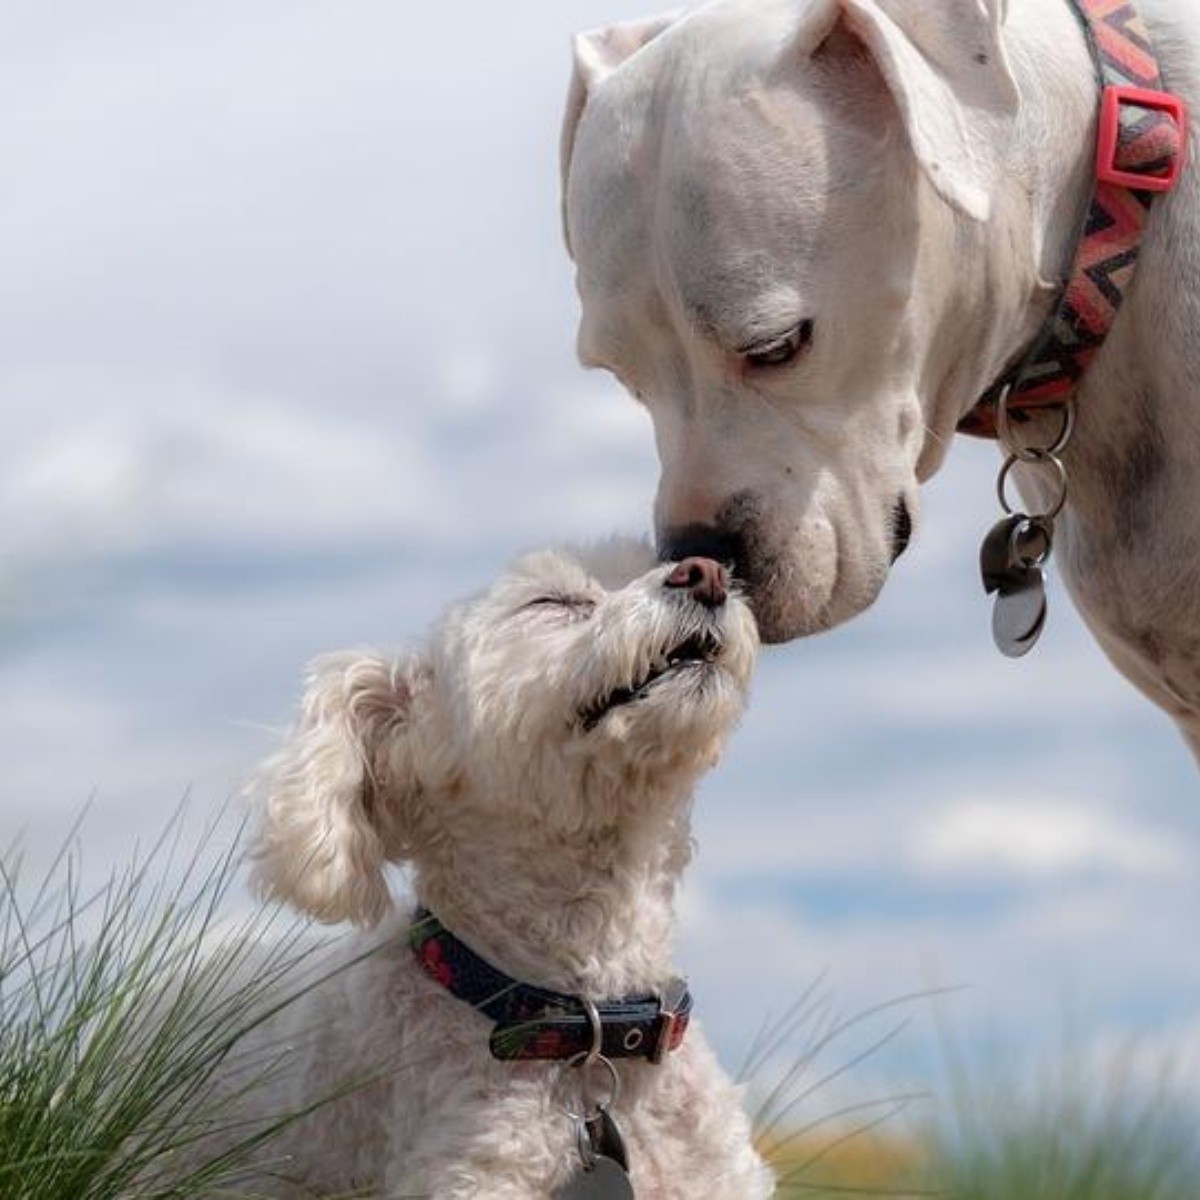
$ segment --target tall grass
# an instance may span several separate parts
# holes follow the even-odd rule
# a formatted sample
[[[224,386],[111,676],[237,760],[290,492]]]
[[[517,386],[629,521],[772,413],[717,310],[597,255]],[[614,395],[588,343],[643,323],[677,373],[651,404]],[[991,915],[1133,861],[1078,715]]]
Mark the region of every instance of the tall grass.
[[[779,1018],[764,1024],[737,1076],[759,1095],[751,1114],[757,1143],[776,1171],[779,1200],[867,1196],[924,1196],[917,1179],[925,1157],[922,1143],[897,1131],[897,1121],[929,1098],[926,1092],[905,1090],[851,1100],[832,1100],[833,1095],[856,1091],[855,1073],[908,1030],[914,1008],[935,993],[925,992],[899,997],[848,1016],[840,1015],[821,977]]]
[[[307,1109],[248,1124],[239,1114],[241,1102],[256,1088],[270,1086],[283,1066],[283,1050],[260,1036],[252,1053],[240,1041],[320,982],[325,945],[307,939],[305,925],[267,909],[231,923],[226,916],[240,861],[236,836],[222,850],[211,833],[194,852],[179,853],[184,822],[177,818],[151,851],[91,889],[84,886],[77,838],[73,839],[39,879],[31,882],[16,850],[0,859],[0,1196],[7,1200],[181,1200],[256,1196],[253,1181],[285,1167],[272,1159],[271,1141],[286,1125],[364,1081],[352,1081]],[[944,1197],[948,1200],[1195,1200],[1200,1194],[1200,1142],[1195,1101],[1187,1102],[1167,1078],[1148,1087],[1126,1062],[1099,1078],[1068,1052],[1037,1081],[1005,1081],[993,1067],[980,1084],[944,1038],[947,1085],[934,1097],[907,1091],[846,1101],[864,1064],[903,1033],[926,994],[904,997],[847,1018],[839,1017],[819,979],[782,1018],[763,1029],[740,1074],[759,1094],[754,1123],[759,1144],[778,1170],[780,1200],[845,1200],[849,1197]]]
[[[829,1106],[815,1118],[800,1118],[801,1107],[829,1084],[850,1074],[903,1032],[908,1021],[897,1020],[860,1049],[842,1047],[847,1032],[919,997],[910,997],[837,1021],[806,995],[788,1019],[776,1026],[764,1045],[770,1052],[799,1035],[801,1044],[793,1063],[760,1103],[755,1124],[760,1146],[776,1169],[782,1200],[844,1200],[848,1197],[943,1197],[947,1200],[1196,1200],[1200,1195],[1200,1109],[1194,1092],[1178,1088],[1166,1070],[1150,1076],[1136,1069],[1133,1051],[1098,1066],[1068,1048],[1032,1078],[1016,1078],[993,1058],[980,1078],[943,1032],[944,1085],[928,1096],[900,1093]],[[831,1066],[816,1070],[819,1055],[842,1049]],[[751,1067],[764,1061],[761,1047]]]
[[[932,1185],[957,1200],[1195,1200],[1200,1194],[1200,1145],[1197,1098],[1178,1087],[1165,1067],[1148,1076],[1136,1069],[1135,1047],[1099,1066],[1069,1048],[1032,1079],[1019,1080],[993,1064],[983,1085],[973,1078],[955,1052],[947,1051],[950,1111],[929,1133]]]
[[[237,1102],[247,1090],[267,1083],[281,1064],[270,1051],[239,1059],[238,1040],[303,992],[311,981],[310,962],[318,947],[302,939],[302,926],[266,910],[230,925],[222,917],[238,863],[237,842],[222,851],[210,833],[200,850],[179,861],[179,818],[148,854],[90,890],[83,887],[77,838],[73,838],[40,879],[30,883],[17,850],[0,861],[0,1195],[7,1200],[104,1200],[119,1196],[170,1198],[248,1195],[249,1161],[269,1161],[269,1139],[298,1113],[248,1127],[237,1120]],[[239,1080],[234,1089],[213,1089],[219,1071]]]

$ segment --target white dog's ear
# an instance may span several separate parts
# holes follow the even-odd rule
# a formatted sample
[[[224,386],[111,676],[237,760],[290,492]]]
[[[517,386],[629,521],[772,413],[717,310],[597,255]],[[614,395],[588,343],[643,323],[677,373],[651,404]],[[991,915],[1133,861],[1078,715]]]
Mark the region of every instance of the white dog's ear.
[[[682,8],[662,14],[623,22],[579,33],[573,39],[573,71],[569,87],[560,140],[560,171],[563,206],[563,227],[569,253],[570,247],[565,218],[565,205],[567,181],[578,125],[586,106],[588,95],[609,74],[683,15]]]
[[[351,653],[319,658],[310,669],[301,715],[281,751],[267,764],[265,813],[253,856],[253,882],[262,895],[289,903],[321,921],[373,925],[390,909],[391,899],[384,873],[385,863],[400,852],[419,792],[408,743],[413,705],[423,685],[426,671],[418,662]]]
[[[816,6],[802,36],[810,53],[820,53],[831,33],[841,25],[868,49],[895,100],[916,156],[936,190],[956,208],[978,221],[989,218],[992,193],[1003,169],[1020,97],[1001,37],[1007,0],[825,0]]]

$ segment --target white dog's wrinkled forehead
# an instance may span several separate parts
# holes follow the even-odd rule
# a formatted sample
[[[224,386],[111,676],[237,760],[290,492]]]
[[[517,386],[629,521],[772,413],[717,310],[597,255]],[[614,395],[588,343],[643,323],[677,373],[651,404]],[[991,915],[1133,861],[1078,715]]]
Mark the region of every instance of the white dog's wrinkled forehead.
[[[703,8],[661,35],[595,87],[582,114],[566,183],[565,214],[583,308],[578,347],[586,364],[623,367],[622,376],[633,375],[645,342],[674,319],[734,349],[794,325],[822,308],[822,285],[817,260],[831,218],[829,197],[858,184],[839,170],[847,146],[831,151],[828,114],[804,88],[797,52],[787,49],[798,21],[777,11],[773,21],[742,21],[744,29],[728,28],[729,4]]]

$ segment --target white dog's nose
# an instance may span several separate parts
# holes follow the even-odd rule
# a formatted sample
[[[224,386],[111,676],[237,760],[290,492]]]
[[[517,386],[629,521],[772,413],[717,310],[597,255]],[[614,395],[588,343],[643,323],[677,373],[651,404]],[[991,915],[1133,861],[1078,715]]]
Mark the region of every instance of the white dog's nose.
[[[725,568],[714,560],[703,557],[689,557],[678,563],[668,574],[664,580],[664,586],[668,588],[687,588],[695,600],[709,608],[716,608],[724,604],[728,594],[728,576]]]

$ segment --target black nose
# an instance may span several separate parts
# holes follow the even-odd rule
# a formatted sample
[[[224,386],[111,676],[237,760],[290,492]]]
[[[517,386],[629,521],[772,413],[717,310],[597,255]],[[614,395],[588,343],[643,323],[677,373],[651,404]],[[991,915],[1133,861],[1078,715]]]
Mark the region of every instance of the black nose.
[[[665,578],[664,586],[668,588],[688,589],[695,600],[709,608],[715,608],[724,604],[728,594],[728,576],[724,567],[709,558],[699,557],[690,557],[678,563]]]
[[[692,558],[703,558],[727,565],[736,577],[746,579],[745,547],[740,535],[709,525],[694,524],[667,528],[660,533],[658,541],[658,555],[664,561],[680,561]]]

